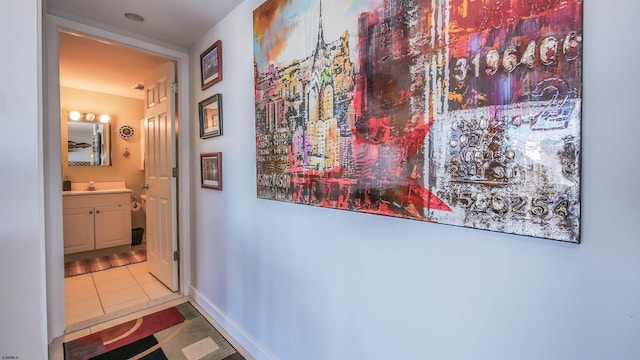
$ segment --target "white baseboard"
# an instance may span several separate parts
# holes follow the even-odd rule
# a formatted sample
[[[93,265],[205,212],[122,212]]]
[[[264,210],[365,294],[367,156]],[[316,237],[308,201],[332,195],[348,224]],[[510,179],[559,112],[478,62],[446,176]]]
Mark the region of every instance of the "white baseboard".
[[[261,345],[234,322],[230,319],[216,306],[209,299],[190,285],[190,296],[195,301],[195,305],[201,307],[204,312],[203,314],[221,333],[247,360],[253,359],[258,360],[278,360],[275,356],[265,349]]]

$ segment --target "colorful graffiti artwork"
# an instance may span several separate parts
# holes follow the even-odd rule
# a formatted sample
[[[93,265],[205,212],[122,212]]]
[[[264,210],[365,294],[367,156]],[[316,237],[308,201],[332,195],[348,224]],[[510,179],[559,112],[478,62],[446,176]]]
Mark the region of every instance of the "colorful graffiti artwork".
[[[427,221],[571,242],[580,242],[580,188],[582,65],[582,0],[268,0],[254,11],[254,43],[257,180],[257,194],[259,198]]]

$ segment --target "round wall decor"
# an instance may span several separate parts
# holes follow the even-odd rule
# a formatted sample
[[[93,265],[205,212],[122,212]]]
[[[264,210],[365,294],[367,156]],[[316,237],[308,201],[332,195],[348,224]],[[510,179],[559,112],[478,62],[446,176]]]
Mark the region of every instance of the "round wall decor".
[[[119,135],[124,139],[130,139],[134,134],[134,130],[131,126],[127,125],[124,125],[119,128]]]

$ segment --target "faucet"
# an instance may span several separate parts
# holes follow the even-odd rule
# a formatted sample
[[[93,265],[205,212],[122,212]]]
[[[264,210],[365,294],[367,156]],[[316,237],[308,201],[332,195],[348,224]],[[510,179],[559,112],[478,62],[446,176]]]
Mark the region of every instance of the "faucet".
[[[89,185],[87,190],[95,190],[95,186],[93,181],[91,181],[90,180]]]

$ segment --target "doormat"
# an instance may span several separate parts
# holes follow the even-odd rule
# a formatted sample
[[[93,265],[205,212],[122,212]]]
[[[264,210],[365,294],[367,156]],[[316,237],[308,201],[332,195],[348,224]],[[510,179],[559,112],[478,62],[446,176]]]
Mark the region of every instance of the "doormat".
[[[111,360],[135,359],[154,360],[176,360],[180,359],[191,360],[199,359],[208,360],[246,360],[224,338],[188,301],[177,306],[166,309],[69,342],[64,343],[65,360],[86,360],[90,359]]]
[[[65,263],[65,277],[75,276],[97,271],[106,270],[111,268],[133,264],[145,261],[147,260],[147,255],[146,246],[143,244],[129,251],[95,258],[71,261]]]

